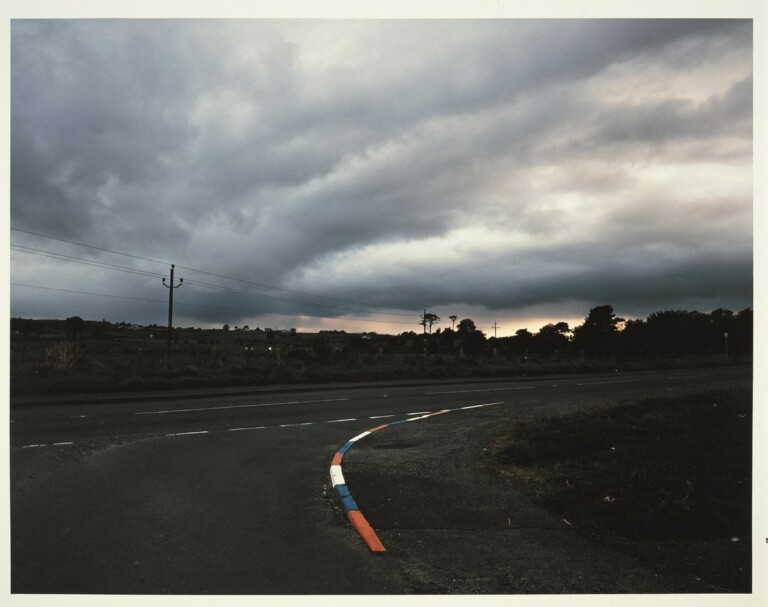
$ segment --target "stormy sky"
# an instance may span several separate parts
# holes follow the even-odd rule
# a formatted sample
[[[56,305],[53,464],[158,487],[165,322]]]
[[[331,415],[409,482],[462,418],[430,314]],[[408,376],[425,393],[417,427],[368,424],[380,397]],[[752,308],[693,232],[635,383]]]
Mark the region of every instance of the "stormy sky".
[[[753,42],[751,20],[567,20],[563,19],[223,20],[19,20],[11,22],[11,316],[61,319],[75,314],[87,319],[166,324],[168,291],[160,281],[176,263],[174,325],[369,330],[392,334],[416,329],[423,309],[438,314],[444,327],[450,315],[471,318],[488,335],[497,321],[499,336],[563,320],[577,325],[595,305],[610,304],[624,318],[642,318],[659,310],[739,310],[753,306]]]

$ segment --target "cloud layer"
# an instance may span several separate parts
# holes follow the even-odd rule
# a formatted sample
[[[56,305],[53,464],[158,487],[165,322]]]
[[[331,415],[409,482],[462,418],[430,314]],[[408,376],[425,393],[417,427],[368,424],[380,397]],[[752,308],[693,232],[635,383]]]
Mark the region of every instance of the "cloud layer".
[[[19,21],[12,24],[12,242],[35,250],[12,253],[14,283],[136,298],[117,300],[14,286],[12,315],[68,315],[163,323],[162,305],[137,299],[162,300],[167,294],[156,278],[42,256],[45,250],[166,275],[167,268],[146,260],[173,262],[187,269],[178,312],[187,324],[257,321],[260,313],[286,313],[285,324],[312,324],[310,317],[343,315],[415,322],[386,312],[488,313],[488,318],[522,318],[544,309],[563,318],[583,317],[590,306],[611,303],[621,314],[641,316],[660,309],[752,306],[752,23],[745,20],[687,20],[149,21]],[[33,236],[29,231],[100,248],[92,249]],[[237,289],[224,291],[192,282]],[[134,254],[132,259],[102,249]],[[253,297],[244,291],[281,298]]]

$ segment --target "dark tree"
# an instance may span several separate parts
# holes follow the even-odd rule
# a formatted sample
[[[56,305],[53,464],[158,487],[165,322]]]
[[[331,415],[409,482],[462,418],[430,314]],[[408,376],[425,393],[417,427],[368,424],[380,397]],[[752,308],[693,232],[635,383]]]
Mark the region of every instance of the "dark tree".
[[[723,308],[719,308],[711,312],[710,316],[711,322],[711,341],[713,351],[722,353],[726,356],[732,354],[734,331],[736,324],[734,315],[732,311]]]
[[[747,308],[737,313],[733,330],[734,335],[731,341],[731,346],[735,355],[748,356],[752,356],[753,352],[753,312],[751,308]]]
[[[470,318],[465,318],[459,323],[456,334],[460,339],[461,346],[466,354],[475,354],[480,352],[485,348],[486,340],[484,333],[477,329],[475,324]]]
[[[615,356],[617,349],[617,342],[619,334],[619,324],[625,322],[620,318],[616,317],[612,306],[606,304],[591,309],[583,324],[575,328],[573,332],[573,342],[576,349],[582,351],[588,358],[609,358]]]
[[[648,356],[650,348],[647,332],[646,321],[639,319],[634,320],[630,319],[625,324],[619,340],[619,351],[622,358],[629,359],[641,359]]]
[[[550,323],[542,327],[532,339],[532,346],[537,353],[545,355],[553,355],[564,354],[568,349],[570,345],[570,340],[568,334],[570,330],[567,322],[559,322],[555,324]]]
[[[527,357],[530,353],[533,347],[534,335],[526,328],[516,330],[514,337],[513,336],[509,339],[512,353],[521,357]]]
[[[433,325],[439,323],[440,317],[433,313],[425,312],[422,317],[420,324],[431,334]]]
[[[65,320],[65,326],[67,335],[71,338],[77,338],[78,335],[84,331],[86,326],[86,322],[82,318],[78,316],[73,316],[75,317],[70,317]]]
[[[707,315],[694,311],[673,310],[652,313],[646,321],[645,328],[647,347],[652,355],[662,357],[680,357],[690,355],[700,355],[707,354],[710,347],[708,343],[710,339],[710,321]]]

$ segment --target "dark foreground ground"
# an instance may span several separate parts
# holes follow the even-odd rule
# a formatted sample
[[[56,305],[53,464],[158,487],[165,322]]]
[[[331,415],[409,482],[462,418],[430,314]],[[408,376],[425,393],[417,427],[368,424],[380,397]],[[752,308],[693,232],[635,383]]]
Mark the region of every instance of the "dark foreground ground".
[[[585,413],[503,423],[493,419],[462,424],[458,412],[381,430],[360,441],[344,457],[344,475],[355,499],[391,555],[408,562],[412,593],[751,593],[751,391],[743,390],[635,402],[627,406],[604,408]]]
[[[684,375],[655,374],[437,386],[375,385],[331,391],[228,395],[183,401],[30,404],[11,410],[12,581],[14,593],[137,594],[352,594],[595,594],[744,593],[750,590],[751,369],[736,373],[713,371]],[[411,417],[414,423],[398,423],[363,437],[343,457],[344,476],[354,497],[387,549],[385,554],[370,553],[345,518],[327,477],[332,456],[346,441],[375,425]],[[424,419],[419,413],[464,407]],[[652,394],[676,397],[637,401]]]

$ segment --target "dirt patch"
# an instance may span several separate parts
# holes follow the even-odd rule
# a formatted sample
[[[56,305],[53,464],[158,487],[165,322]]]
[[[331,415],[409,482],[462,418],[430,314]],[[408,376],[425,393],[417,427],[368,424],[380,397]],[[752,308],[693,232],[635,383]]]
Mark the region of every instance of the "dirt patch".
[[[626,405],[514,423],[492,442],[494,466],[513,484],[531,496],[535,503],[570,525],[579,534],[639,558],[655,571],[682,578],[693,578],[733,592],[751,592],[751,474],[752,398],[749,389],[643,400]]]
[[[683,545],[648,544],[647,552],[595,535],[581,534],[574,525],[540,504],[535,490],[519,477],[501,473],[490,447],[512,420],[523,420],[524,409],[513,411],[500,407],[480,412],[460,412],[381,430],[356,443],[345,455],[343,466],[345,479],[354,498],[387,549],[386,558],[398,560],[411,593],[445,594],[693,593],[729,592],[728,588],[681,569],[653,567],[648,558],[654,551],[665,551],[670,562],[679,557]],[[408,443],[418,447],[394,448]]]

